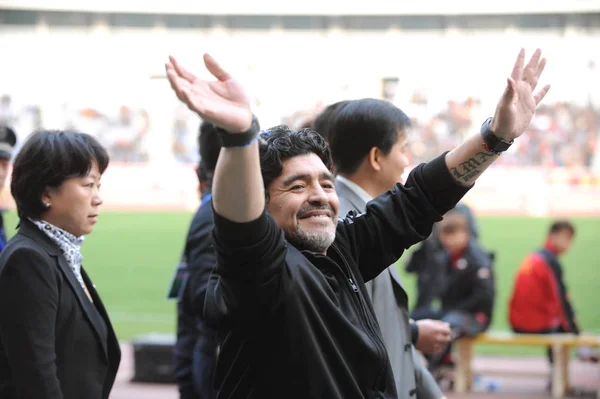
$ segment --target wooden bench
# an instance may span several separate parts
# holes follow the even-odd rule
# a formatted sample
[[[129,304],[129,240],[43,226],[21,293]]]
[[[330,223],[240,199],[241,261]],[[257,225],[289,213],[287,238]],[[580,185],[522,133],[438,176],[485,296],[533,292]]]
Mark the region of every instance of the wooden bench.
[[[489,332],[477,336],[473,338],[462,338],[457,341],[456,372],[454,385],[457,393],[470,392],[473,377],[472,364],[472,349],[475,344],[485,344],[519,346],[539,346],[552,348],[554,359],[554,367],[552,367],[552,398],[563,398],[569,386],[569,368],[570,348],[581,346],[600,347],[600,336],[564,334],[541,335],[535,334],[524,334]],[[600,385],[596,397],[600,399]]]

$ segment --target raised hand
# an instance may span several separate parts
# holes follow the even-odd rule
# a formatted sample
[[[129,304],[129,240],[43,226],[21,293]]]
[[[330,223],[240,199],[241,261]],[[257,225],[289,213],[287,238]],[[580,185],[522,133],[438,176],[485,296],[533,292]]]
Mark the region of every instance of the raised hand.
[[[165,64],[167,76],[171,86],[178,98],[201,117],[232,133],[246,132],[250,127],[252,122],[252,116],[249,99],[240,84],[234,79],[208,54],[204,54],[203,60],[207,70],[218,80],[210,81],[200,79],[179,65],[173,57],[169,57],[169,62]]]
[[[526,129],[530,123],[538,105],[550,89],[550,85],[545,86],[535,94],[533,93],[546,64],[546,59],[541,58],[541,50],[537,49],[525,67],[524,66],[525,52],[523,48],[518,55],[512,71],[511,75],[507,80],[507,86],[497,106],[493,120],[490,127],[496,136],[506,141],[510,141],[520,136]]]

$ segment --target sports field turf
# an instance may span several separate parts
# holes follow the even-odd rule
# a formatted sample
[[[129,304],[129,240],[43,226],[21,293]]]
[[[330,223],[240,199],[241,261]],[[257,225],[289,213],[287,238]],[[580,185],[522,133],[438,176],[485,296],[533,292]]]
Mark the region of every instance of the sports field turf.
[[[87,237],[83,247],[84,263],[107,307],[119,338],[126,340],[140,334],[152,332],[173,333],[175,325],[175,304],[165,299],[168,286],[182,249],[186,233],[192,214],[185,212],[106,212],[100,215],[99,222],[94,233]],[[481,235],[485,246],[497,252],[496,272],[497,286],[497,297],[492,330],[507,330],[506,307],[511,288],[513,275],[520,261],[526,253],[537,248],[542,242],[550,219],[542,218],[509,217],[480,217]],[[563,262],[566,272],[566,279],[580,324],[586,330],[600,334],[600,218],[573,219],[578,232],[571,251],[564,256]],[[5,225],[11,236],[17,219],[13,212],[5,215]],[[415,286],[414,276],[409,275],[404,278],[405,286],[411,297]],[[485,352],[516,353],[502,348],[484,348]],[[532,352],[526,350],[522,353],[540,353],[539,349]]]

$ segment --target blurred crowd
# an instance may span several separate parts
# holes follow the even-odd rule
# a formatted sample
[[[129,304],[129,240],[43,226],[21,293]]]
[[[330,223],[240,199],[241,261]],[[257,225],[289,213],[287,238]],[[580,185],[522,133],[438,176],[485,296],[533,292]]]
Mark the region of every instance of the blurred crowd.
[[[593,164],[600,136],[600,108],[589,106],[584,107],[568,103],[557,103],[541,106],[536,114],[530,127],[530,132],[522,137],[497,163],[506,165],[554,167],[561,166],[588,168]],[[479,123],[485,120],[487,116],[482,110],[480,101],[469,97],[462,101],[450,100],[441,108],[430,104],[424,95],[414,94],[407,105],[396,104],[412,118],[413,126],[410,141],[413,163],[430,160],[437,154],[453,148],[471,134],[479,129]],[[64,125],[55,128],[69,128],[93,134],[107,148],[113,160],[125,162],[143,162],[148,160],[146,141],[151,128],[152,118],[146,110],[123,105],[115,108],[114,115],[87,107],[64,109]],[[194,163],[198,161],[196,154],[198,150],[195,135],[200,122],[186,110],[178,109],[173,113],[172,136],[172,152],[175,159],[181,162]],[[21,143],[30,132],[43,127],[42,110],[37,106],[15,107],[12,103],[10,96],[4,95],[0,103],[0,123],[13,126]],[[310,109],[298,111],[282,118],[281,122],[292,127],[308,126],[310,122],[327,104],[320,102]]]
[[[534,117],[528,133],[522,136],[514,146],[496,162],[500,165],[558,167],[564,166],[589,168],[592,164],[598,148],[600,132],[600,108],[578,106],[568,103],[557,103],[548,105],[541,105]],[[449,100],[443,109],[432,109],[425,96],[414,94],[407,106],[397,105],[411,117],[413,125],[410,141],[413,164],[430,160],[440,153],[451,149],[458,145],[468,136],[479,130],[479,126],[488,116],[482,109],[479,101],[471,97],[463,101]],[[283,122],[295,127],[308,126],[313,118],[323,108],[319,105],[312,109],[296,113],[285,118]]]
[[[499,160],[499,164],[530,166],[569,166],[590,167],[597,148],[600,129],[600,110],[589,107],[580,107],[566,103],[557,103],[550,105],[542,105],[535,115],[529,131],[508,153]],[[428,160],[443,151],[454,148],[468,136],[478,129],[477,125],[485,119],[478,107],[479,103],[471,98],[463,102],[449,101],[447,107],[429,119],[416,119],[414,124],[416,128],[413,141],[413,151],[418,157],[417,161]]]

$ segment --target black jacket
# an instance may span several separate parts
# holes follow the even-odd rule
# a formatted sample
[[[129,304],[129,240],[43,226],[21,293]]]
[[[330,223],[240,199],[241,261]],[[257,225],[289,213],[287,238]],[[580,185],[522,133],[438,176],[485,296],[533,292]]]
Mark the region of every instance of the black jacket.
[[[396,398],[395,383],[376,319],[363,282],[373,278],[399,258],[405,249],[428,236],[434,223],[469,190],[455,183],[448,171],[443,156],[426,165],[420,165],[411,172],[405,186],[397,184],[393,190],[369,202],[366,213],[362,215],[351,214],[339,223],[335,240],[325,256],[300,250],[286,242],[282,231],[266,213],[253,222],[240,224],[229,221],[216,214],[214,236],[218,262],[208,288],[205,307],[205,319],[219,331],[220,351],[215,378],[220,398],[321,398],[325,399]]]
[[[440,299],[444,291],[446,282],[446,273],[448,258],[446,251],[441,245],[434,233],[418,245],[412,252],[405,266],[406,273],[417,273],[417,286],[416,301],[414,301],[414,309],[431,308],[436,300]]]
[[[210,236],[214,225],[212,207],[212,202],[205,204],[199,208],[192,221],[188,234],[184,251],[184,257],[189,273],[189,278],[184,289],[182,301],[184,313],[192,316],[197,319],[197,325],[199,336],[199,344],[203,351],[213,354],[217,346],[215,338],[215,332],[207,326],[204,320],[203,311],[205,299],[209,278],[216,264],[216,256],[213,244]]]
[[[414,305],[414,309],[425,308],[431,308],[435,300],[440,299],[446,287],[447,281],[447,273],[448,256],[446,251],[442,246],[439,240],[439,235],[436,224],[433,229],[433,233],[415,248],[405,265],[406,273],[417,273],[417,297]],[[471,245],[479,246],[479,228],[473,214],[468,206],[460,203],[454,208],[464,214],[467,218],[470,230],[471,238]],[[486,258],[485,263],[489,262]],[[493,254],[491,254],[493,261]]]
[[[0,399],[107,399],[113,385],[120,360],[120,349],[106,311],[90,279],[82,267],[82,275],[94,303],[89,300],[58,247],[31,222],[22,219],[20,229],[0,255]]]
[[[215,364],[217,345],[215,331],[207,326],[203,316],[203,309],[208,281],[216,263],[216,257],[210,236],[213,228],[213,214],[211,202],[201,204],[190,225],[182,258],[182,262],[185,266],[185,284],[182,288],[182,294],[178,304],[177,335],[177,340],[174,350],[174,359],[175,375],[179,388],[181,399],[203,397],[196,390],[203,389],[205,393],[210,391],[211,387],[198,387],[199,383],[194,384],[200,377],[195,374],[194,362]]]
[[[488,326],[492,319],[495,294],[494,274],[493,265],[493,256],[482,248],[475,240],[471,240],[467,249],[460,259],[456,261],[455,268],[450,263],[450,259],[446,261],[446,280],[441,298],[443,311],[451,311],[458,310],[473,314],[481,312],[486,314]]]

